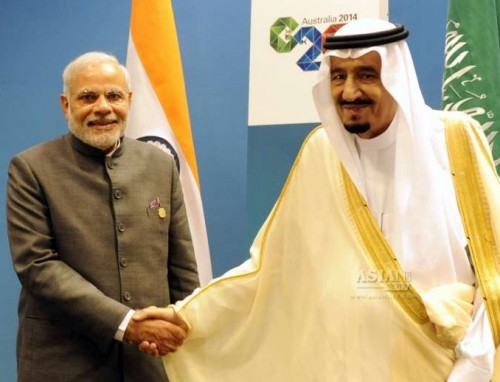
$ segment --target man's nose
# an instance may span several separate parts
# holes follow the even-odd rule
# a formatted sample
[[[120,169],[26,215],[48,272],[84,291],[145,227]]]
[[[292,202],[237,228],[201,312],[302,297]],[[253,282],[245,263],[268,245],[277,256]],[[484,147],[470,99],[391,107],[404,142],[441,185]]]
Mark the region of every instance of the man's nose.
[[[112,109],[108,101],[105,96],[106,95],[101,94],[96,101],[94,105],[94,111],[97,113],[108,113],[112,111]]]
[[[349,76],[345,81],[342,96],[343,99],[347,101],[353,101],[359,98],[361,94],[361,90],[359,86],[359,84],[357,80],[351,76]]]

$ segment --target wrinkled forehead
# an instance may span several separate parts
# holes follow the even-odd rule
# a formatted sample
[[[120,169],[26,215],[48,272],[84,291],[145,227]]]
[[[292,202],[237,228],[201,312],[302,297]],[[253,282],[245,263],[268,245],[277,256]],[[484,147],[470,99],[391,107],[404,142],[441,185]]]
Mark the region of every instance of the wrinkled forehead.
[[[343,70],[368,69],[372,69],[378,73],[382,72],[381,71],[381,59],[380,54],[376,51],[370,51],[366,53],[355,57],[341,57],[334,55],[328,56],[329,63],[330,67],[330,71]]]

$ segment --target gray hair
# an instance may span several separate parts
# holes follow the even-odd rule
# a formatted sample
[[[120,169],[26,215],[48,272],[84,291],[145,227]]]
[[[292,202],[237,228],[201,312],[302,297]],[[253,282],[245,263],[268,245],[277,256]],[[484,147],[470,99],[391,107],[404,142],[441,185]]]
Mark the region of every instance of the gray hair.
[[[96,51],[85,53],[77,57],[68,64],[65,68],[62,75],[63,81],[63,92],[66,96],[69,95],[69,85],[76,74],[84,67],[90,64],[101,63],[112,63],[118,65],[124,74],[128,88],[130,89],[131,86],[130,81],[130,76],[127,70],[124,66],[120,64],[117,58],[113,55],[104,52]]]

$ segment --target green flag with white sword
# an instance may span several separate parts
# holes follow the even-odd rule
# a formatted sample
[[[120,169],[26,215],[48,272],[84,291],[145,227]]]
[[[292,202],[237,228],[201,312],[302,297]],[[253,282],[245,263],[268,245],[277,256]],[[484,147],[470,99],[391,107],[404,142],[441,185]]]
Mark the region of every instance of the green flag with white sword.
[[[446,32],[444,74],[442,89],[442,106],[443,110],[464,111],[480,123],[491,147],[497,170],[500,174],[500,41],[499,37],[500,7],[499,0],[449,0],[447,25]]]

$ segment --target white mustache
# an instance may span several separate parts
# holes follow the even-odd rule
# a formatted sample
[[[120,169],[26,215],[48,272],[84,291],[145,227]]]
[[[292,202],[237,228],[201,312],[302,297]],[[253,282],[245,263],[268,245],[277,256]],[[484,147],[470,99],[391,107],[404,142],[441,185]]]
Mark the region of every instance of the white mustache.
[[[87,126],[104,125],[115,123],[118,123],[119,119],[115,116],[111,116],[107,116],[106,118],[98,118],[92,117],[94,118],[89,118],[86,122]]]

